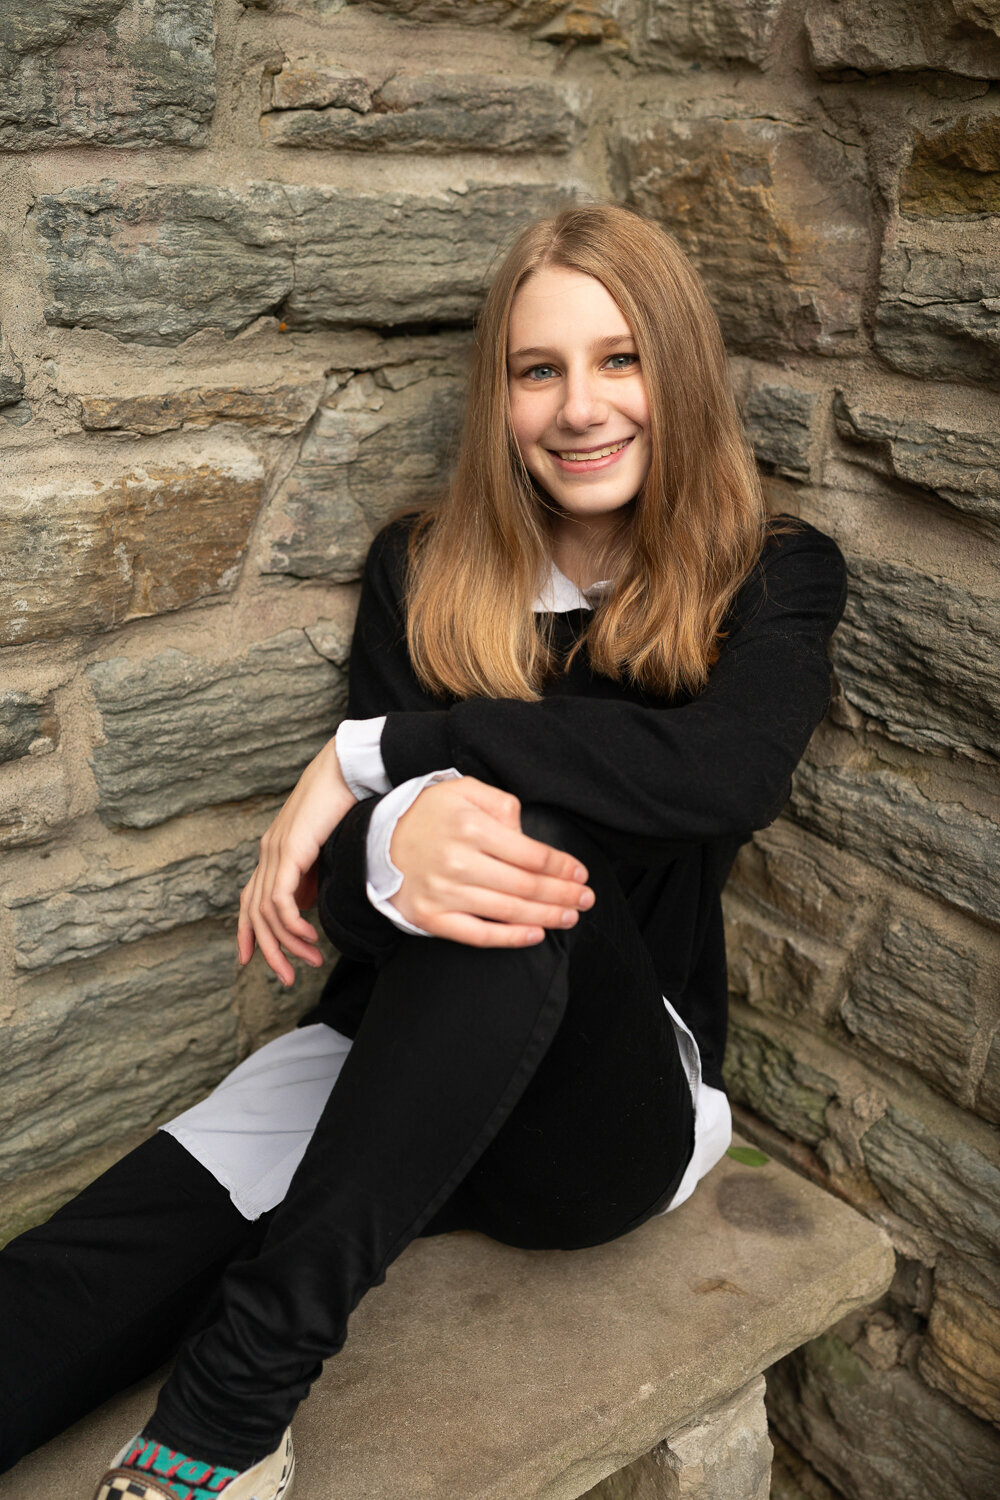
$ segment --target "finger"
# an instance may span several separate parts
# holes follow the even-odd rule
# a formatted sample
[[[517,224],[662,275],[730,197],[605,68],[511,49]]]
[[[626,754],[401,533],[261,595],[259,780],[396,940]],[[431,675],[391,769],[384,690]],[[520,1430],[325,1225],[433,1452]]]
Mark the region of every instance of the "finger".
[[[534,875],[547,877],[583,885],[587,878],[587,868],[573,855],[531,838],[517,830],[505,827],[494,820],[484,823],[480,839],[480,849],[507,864],[523,869]]]
[[[516,948],[536,945],[543,940],[545,935],[542,929],[533,925],[512,925],[483,921],[466,913],[450,912],[436,917],[428,928],[432,935],[480,948]]]
[[[498,890],[474,888],[455,898],[456,909],[462,913],[513,926],[532,927],[540,926],[549,929],[569,929],[577,924],[581,913],[576,909],[558,904],[546,904],[522,899]]]
[[[255,870],[247,884],[240,893],[240,909],[237,926],[237,950],[240,964],[245,965],[252,958],[256,945],[249,907],[254,888]]]
[[[507,826],[516,829],[520,828],[520,801],[513,795],[471,776],[464,776],[458,784],[465,799],[469,801]]]

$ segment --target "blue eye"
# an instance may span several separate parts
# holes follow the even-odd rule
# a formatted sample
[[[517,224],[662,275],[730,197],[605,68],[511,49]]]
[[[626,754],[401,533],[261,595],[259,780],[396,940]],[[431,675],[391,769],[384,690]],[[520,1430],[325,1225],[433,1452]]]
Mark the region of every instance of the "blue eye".
[[[554,372],[553,367],[548,365],[537,365],[528,369],[524,373],[529,379],[536,380],[543,380],[549,378]]]
[[[626,369],[638,363],[638,356],[631,353],[619,353],[611,356],[608,361],[609,366],[614,369]],[[616,363],[623,360],[626,363]]]

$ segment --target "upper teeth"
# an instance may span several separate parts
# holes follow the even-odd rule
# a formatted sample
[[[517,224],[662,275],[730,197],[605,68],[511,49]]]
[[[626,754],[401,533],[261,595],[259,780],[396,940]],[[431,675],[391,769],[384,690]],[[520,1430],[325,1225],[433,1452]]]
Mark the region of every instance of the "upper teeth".
[[[629,440],[626,439],[603,448],[585,452],[559,451],[559,455],[563,460],[572,461],[582,461],[595,460],[611,454],[623,448]]]

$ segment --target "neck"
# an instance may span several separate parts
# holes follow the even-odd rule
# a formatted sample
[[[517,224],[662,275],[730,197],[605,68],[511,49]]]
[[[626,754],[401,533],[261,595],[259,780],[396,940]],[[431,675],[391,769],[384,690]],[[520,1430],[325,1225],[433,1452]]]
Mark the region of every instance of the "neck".
[[[554,520],[551,531],[550,554],[557,568],[579,588],[584,589],[606,576],[605,564],[608,546],[616,531],[616,523],[613,517],[584,520],[562,515]]]

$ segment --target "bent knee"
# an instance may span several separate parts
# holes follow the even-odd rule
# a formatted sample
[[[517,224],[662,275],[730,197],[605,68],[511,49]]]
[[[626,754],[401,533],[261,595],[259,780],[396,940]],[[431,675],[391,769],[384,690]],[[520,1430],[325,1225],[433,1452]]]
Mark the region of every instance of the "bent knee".
[[[584,831],[571,815],[551,805],[539,803],[524,804],[521,810],[521,830],[525,835],[556,848],[564,850],[587,862],[596,846],[590,835]]]

